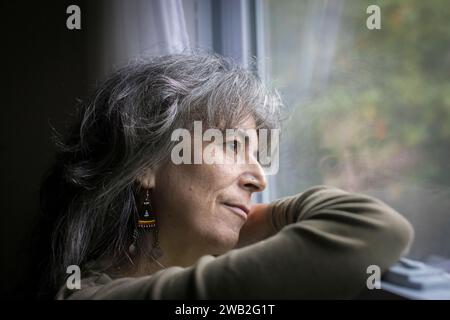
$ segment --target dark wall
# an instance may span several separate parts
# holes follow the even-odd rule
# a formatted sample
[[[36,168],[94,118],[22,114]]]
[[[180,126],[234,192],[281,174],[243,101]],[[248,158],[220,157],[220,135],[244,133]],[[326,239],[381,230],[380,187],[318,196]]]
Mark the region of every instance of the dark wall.
[[[30,259],[33,249],[31,241],[32,229],[37,217],[38,207],[38,192],[41,177],[52,161],[55,152],[50,139],[51,134],[50,123],[58,128],[63,128],[66,116],[73,111],[78,98],[84,98],[89,90],[88,30],[95,29],[87,24],[89,12],[83,11],[86,1],[56,1],[19,3],[15,1],[3,1],[1,5],[2,80],[1,129],[0,141],[1,155],[1,200],[2,256],[1,260],[2,274],[1,297],[14,298],[22,298],[32,296],[31,277],[37,277],[35,267]],[[82,8],[82,30],[67,30],[66,25],[66,7],[72,4],[77,4]],[[96,21],[95,17],[90,16],[91,21]]]

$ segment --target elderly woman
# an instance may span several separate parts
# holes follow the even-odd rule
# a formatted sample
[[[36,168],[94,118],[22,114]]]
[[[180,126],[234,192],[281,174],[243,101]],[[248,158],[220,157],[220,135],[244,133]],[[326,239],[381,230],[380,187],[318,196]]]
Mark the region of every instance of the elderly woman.
[[[241,149],[251,161],[226,163],[175,164],[170,157],[176,142],[172,138],[173,131],[182,127],[192,133],[194,121],[201,121],[203,129],[269,129],[278,127],[280,101],[275,93],[265,88],[252,73],[217,55],[180,54],[164,56],[123,68],[110,77],[80,109],[78,118],[66,137],[59,139],[57,159],[43,183],[41,191],[42,208],[47,226],[52,230],[52,242],[44,286],[59,299],[132,299],[299,298],[353,298],[366,287],[369,265],[377,265],[383,271],[394,263],[408,247],[412,237],[412,229],[405,219],[382,202],[364,195],[349,193],[332,187],[316,186],[301,193],[266,204],[251,204],[251,195],[266,188],[265,172],[258,162],[258,135],[226,137],[223,142],[203,141],[203,146],[214,144],[213,152],[225,157]],[[66,284],[67,268],[70,264],[79,266],[82,274],[81,287],[74,289]]]

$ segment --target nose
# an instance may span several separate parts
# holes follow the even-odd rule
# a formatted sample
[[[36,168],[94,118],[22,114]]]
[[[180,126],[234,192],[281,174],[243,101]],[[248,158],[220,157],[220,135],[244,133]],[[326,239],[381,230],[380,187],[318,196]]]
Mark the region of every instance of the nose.
[[[266,187],[267,183],[264,172],[261,166],[257,163],[258,164],[249,164],[248,166],[249,168],[242,175],[240,181],[240,187],[250,192],[250,193],[263,191]]]

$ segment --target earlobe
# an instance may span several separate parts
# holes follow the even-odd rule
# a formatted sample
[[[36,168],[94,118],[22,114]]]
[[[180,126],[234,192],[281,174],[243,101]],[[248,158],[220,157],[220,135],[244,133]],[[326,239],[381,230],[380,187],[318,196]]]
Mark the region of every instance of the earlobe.
[[[154,170],[149,168],[150,169],[146,169],[143,173],[138,179],[139,182],[142,187],[146,189],[152,189],[155,185],[155,172]]]

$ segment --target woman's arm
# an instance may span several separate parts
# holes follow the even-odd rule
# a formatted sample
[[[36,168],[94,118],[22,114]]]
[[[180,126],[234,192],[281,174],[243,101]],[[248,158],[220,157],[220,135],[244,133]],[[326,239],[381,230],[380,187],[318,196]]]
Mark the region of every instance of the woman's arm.
[[[366,285],[368,265],[377,265],[383,271],[396,262],[408,247],[412,239],[413,232],[409,223],[400,215],[382,202],[368,196],[350,193],[334,188],[319,186],[310,189],[301,194],[277,200],[270,205],[268,210],[269,214],[264,216],[274,230],[280,230],[276,234],[256,243],[229,252],[219,257],[204,256],[194,266],[187,268],[173,267],[146,277],[112,280],[105,276],[94,286],[90,286],[72,294],[59,297],[90,299],[184,299],[188,298],[213,299],[245,298],[249,299],[316,298],[351,298],[357,295]]]

